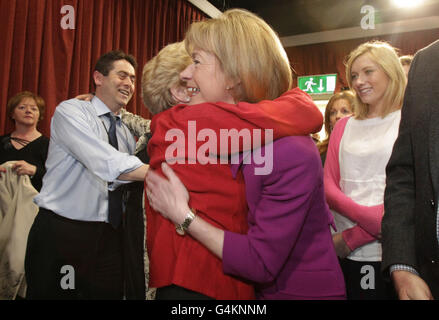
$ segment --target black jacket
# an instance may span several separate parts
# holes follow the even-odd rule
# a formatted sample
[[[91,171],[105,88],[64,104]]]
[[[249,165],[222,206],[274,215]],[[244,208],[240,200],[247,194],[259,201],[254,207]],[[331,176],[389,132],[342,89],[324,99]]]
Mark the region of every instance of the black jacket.
[[[394,146],[392,155],[386,169],[385,211],[382,223],[382,244],[383,252],[382,271],[388,277],[388,268],[394,264],[404,264],[414,267],[429,286],[434,297],[439,299],[439,251],[436,224],[439,190],[439,41],[437,41],[417,53],[412,63],[403,104],[399,134]]]

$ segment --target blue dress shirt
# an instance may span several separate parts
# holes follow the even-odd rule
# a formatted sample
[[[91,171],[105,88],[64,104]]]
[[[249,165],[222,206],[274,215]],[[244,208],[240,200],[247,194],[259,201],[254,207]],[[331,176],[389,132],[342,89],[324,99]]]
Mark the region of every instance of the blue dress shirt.
[[[135,141],[128,129],[121,121],[117,121],[117,135],[119,151],[112,147],[108,141],[108,129],[110,125],[109,119],[103,115],[111,111],[99,98],[95,97],[90,101],[82,101],[73,99],[62,102],[56,109],[51,122],[51,136],[48,157],[46,163],[46,173],[43,179],[43,186],[39,195],[35,197],[34,202],[40,207],[45,208],[65,217],[76,220],[108,222],[108,190],[112,190],[121,184],[130,182],[117,180],[118,175],[135,170],[143,164],[138,158],[132,155],[135,150]]]

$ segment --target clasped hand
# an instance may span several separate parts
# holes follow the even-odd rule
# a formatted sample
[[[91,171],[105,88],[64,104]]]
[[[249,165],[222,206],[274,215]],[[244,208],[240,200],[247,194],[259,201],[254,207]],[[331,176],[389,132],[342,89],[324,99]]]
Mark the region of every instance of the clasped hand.
[[[27,175],[32,176],[36,174],[37,168],[35,165],[30,164],[24,160],[20,160],[15,162],[12,166],[12,170],[17,173],[17,175],[21,176],[22,175]],[[0,166],[0,173],[2,173],[6,172],[6,168]]]

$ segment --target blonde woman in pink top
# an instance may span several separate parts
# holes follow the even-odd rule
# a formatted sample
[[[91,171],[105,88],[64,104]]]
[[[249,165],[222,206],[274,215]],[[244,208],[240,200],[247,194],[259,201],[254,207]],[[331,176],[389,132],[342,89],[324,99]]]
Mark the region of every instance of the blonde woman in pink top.
[[[334,214],[337,231],[332,235],[345,277],[348,299],[390,299],[395,298],[391,285],[383,280],[380,272],[381,260],[381,221],[384,211],[383,203],[385,184],[385,169],[398,133],[400,114],[406,81],[405,75],[394,48],[385,42],[375,41],[362,44],[351,52],[346,62],[346,77],[350,87],[355,93],[355,116],[338,121],[331,135],[324,171],[325,193],[329,205]]]

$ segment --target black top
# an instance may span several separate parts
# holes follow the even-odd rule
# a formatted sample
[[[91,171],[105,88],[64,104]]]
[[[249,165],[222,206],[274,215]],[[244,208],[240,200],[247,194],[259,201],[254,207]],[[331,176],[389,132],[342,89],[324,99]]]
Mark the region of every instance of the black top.
[[[324,167],[326,159],[327,153],[327,151],[324,151],[326,152],[320,154],[321,159],[322,163],[323,168]]]
[[[45,162],[47,158],[48,152],[49,143],[49,139],[43,135],[28,144],[19,150],[16,149],[12,144],[10,138],[10,134],[8,134],[0,137],[0,165],[8,161],[23,160],[37,167],[37,171],[31,180],[32,185],[34,186],[36,190],[40,191],[42,186],[42,179],[46,171],[45,166]]]

